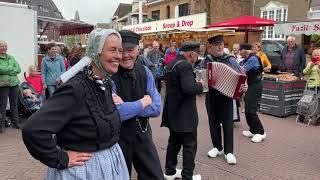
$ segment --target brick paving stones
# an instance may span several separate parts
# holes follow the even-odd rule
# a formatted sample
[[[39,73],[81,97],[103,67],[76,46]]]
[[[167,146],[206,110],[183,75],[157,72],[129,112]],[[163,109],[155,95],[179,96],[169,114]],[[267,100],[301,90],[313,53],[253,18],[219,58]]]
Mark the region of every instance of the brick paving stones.
[[[241,122],[236,124],[234,128],[234,153],[238,162],[236,165],[228,165],[225,161],[222,156],[213,159],[207,158],[207,152],[212,146],[204,102],[204,95],[197,99],[199,115],[198,140],[198,149],[196,159],[196,166],[195,173],[202,174],[202,180],[295,180],[320,180],[320,126],[310,126],[308,127],[295,124],[295,117],[282,118],[278,118],[267,115],[260,114],[262,121],[267,133],[267,137],[263,143],[257,144],[250,142],[250,139],[242,136],[242,131],[248,129],[242,113],[241,115]],[[20,130],[10,129],[4,134],[0,134],[0,180],[34,180],[43,179],[46,169],[40,162],[32,158],[27,151],[22,141]],[[158,150],[163,168],[164,164],[168,135],[168,130],[165,128],[160,128],[160,118],[151,119],[154,140]],[[179,167],[181,167],[182,158],[180,153],[179,160]]]

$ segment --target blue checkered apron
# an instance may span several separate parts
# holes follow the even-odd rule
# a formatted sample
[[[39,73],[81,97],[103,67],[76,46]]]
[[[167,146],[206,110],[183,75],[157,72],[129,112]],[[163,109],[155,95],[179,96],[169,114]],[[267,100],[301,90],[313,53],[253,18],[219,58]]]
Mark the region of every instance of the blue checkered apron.
[[[126,164],[121,150],[119,145],[116,144],[110,148],[100,151],[94,153],[93,157],[89,160],[82,166],[77,166],[61,170],[54,168],[49,167],[46,175],[45,180],[129,180],[129,176]]]

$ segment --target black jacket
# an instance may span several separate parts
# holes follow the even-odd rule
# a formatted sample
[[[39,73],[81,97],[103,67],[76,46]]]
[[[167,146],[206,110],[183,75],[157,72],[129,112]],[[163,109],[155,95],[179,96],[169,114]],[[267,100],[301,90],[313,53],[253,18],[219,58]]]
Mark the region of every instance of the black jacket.
[[[163,110],[161,127],[162,126],[168,127],[171,131],[180,132],[192,132],[197,129],[198,121],[198,116],[196,102],[196,94],[200,94],[204,91],[201,83],[196,83],[194,75],[192,65],[188,63],[184,56],[179,55],[176,59],[172,61],[166,66],[164,75],[166,86],[165,104]]]
[[[81,72],[57,90],[54,94],[43,106],[43,107],[30,117],[22,131],[23,140],[27,148],[32,156],[48,166],[60,169],[67,168],[68,162],[68,155],[62,150],[84,151],[85,152],[93,152],[111,147],[118,142],[119,138],[121,122],[117,111],[112,99],[111,92],[111,84],[106,83],[106,91],[101,90],[98,84],[89,79]],[[57,143],[52,139],[52,134],[56,134],[57,139]],[[60,146],[62,149],[58,149],[56,145]]]
[[[118,72],[112,76],[112,78],[117,88],[117,95],[121,97],[124,102],[130,102],[138,100],[144,97],[144,95],[147,95],[146,88],[147,90],[147,76],[146,72],[145,67],[139,64],[135,64],[134,68],[131,70],[125,69],[120,66]],[[137,128],[137,124],[136,120],[137,118],[141,120],[146,120],[149,118],[143,117],[134,117],[132,118],[127,120],[122,123],[120,138],[121,141],[131,142],[135,141],[136,137]]]
[[[301,77],[302,75],[303,70],[305,67],[306,63],[306,59],[305,55],[304,50],[302,47],[298,46],[296,46],[294,50],[294,55],[293,68],[293,72],[295,76]],[[285,46],[281,54],[281,71],[287,71],[285,65],[285,61],[286,55],[288,51],[288,47],[286,46]]]

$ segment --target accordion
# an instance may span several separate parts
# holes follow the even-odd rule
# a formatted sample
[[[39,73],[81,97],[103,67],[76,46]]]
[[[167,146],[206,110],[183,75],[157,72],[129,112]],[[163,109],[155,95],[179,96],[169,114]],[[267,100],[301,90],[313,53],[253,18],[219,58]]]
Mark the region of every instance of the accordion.
[[[246,82],[247,76],[243,74],[241,74],[237,72],[227,65],[223,64],[224,63],[213,62],[209,62],[207,65],[208,83],[208,87],[214,88],[215,89],[224,95],[231,98],[239,100],[242,95],[241,88]]]

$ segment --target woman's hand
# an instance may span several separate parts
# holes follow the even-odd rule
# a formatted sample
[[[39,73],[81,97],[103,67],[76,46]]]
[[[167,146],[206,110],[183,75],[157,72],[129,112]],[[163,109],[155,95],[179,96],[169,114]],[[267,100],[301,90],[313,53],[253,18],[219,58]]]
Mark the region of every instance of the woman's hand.
[[[93,154],[91,153],[80,152],[72,151],[66,151],[66,152],[68,155],[69,159],[68,168],[70,168],[76,166],[80,166],[84,165],[86,161],[90,160]]]

